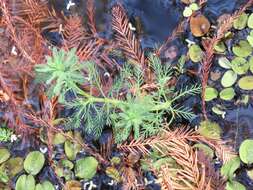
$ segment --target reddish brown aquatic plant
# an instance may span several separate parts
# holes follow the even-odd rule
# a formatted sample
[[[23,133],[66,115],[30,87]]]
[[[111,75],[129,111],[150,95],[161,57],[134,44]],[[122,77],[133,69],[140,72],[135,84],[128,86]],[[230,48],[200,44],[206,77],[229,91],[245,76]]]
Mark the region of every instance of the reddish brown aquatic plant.
[[[119,46],[124,52],[127,57],[131,59],[137,64],[138,64],[142,66],[144,65],[145,58],[144,60],[144,54],[136,37],[133,32],[130,28],[130,23],[123,7],[119,4],[116,4],[112,9],[112,25],[113,29],[116,33],[115,34],[116,39],[119,44]]]
[[[213,58],[215,54],[214,47],[224,36],[231,28],[234,20],[240,16],[246,9],[253,5],[253,0],[249,0],[245,5],[243,5],[240,9],[230,16],[225,18],[220,24],[214,37],[210,39],[210,38],[202,40],[202,44],[204,48],[205,52],[205,55],[203,60],[202,61],[201,72],[202,92],[202,108],[205,119],[207,119],[206,105],[205,100],[205,95],[207,84],[209,77],[210,70],[213,62]]]

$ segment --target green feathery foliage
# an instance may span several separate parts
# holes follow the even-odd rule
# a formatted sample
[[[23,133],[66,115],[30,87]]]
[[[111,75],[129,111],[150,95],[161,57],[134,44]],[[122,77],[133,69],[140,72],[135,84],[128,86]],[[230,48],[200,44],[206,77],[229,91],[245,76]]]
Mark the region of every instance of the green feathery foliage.
[[[6,142],[11,141],[11,136],[13,135],[13,131],[12,130],[8,128],[4,125],[4,124],[0,126],[0,142]]]
[[[133,130],[135,139],[141,136],[146,137],[157,133],[164,122],[168,122],[162,119],[165,114],[171,117],[169,124],[177,117],[188,119],[192,119],[194,115],[189,108],[183,106],[176,103],[182,97],[199,93],[201,88],[198,84],[191,87],[187,86],[176,93],[174,88],[167,85],[172,76],[173,71],[167,64],[162,64],[159,58],[150,54],[149,61],[155,74],[157,90],[148,94],[140,88],[145,84],[143,71],[137,66],[127,64],[116,78],[109,94],[105,95],[102,89],[100,78],[96,65],[91,62],[87,62],[79,63],[75,51],[65,52],[62,50],[58,51],[54,48],[52,57],[49,56],[47,64],[40,65],[36,67],[36,71],[39,76],[46,76],[42,80],[49,86],[48,93],[52,96],[61,96],[61,103],[67,107],[75,110],[74,114],[69,118],[71,126],[77,126],[84,125],[87,132],[99,137],[105,125],[111,125],[113,129],[116,142],[119,143],[127,139]],[[84,82],[89,83],[89,85],[99,90],[100,96],[96,97],[89,93],[82,90],[79,85]],[[70,101],[66,99],[66,92],[71,91],[76,95],[74,99]],[[119,99],[120,92],[124,92],[124,97]]]

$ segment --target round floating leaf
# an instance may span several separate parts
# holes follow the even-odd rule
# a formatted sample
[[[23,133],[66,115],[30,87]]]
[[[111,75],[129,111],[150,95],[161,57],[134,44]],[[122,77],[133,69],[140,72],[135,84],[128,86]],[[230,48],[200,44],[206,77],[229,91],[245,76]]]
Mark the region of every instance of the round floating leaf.
[[[253,72],[253,56],[251,56],[249,60],[249,67],[252,74]]]
[[[203,151],[204,154],[210,158],[213,158],[214,156],[214,150],[213,150],[208,146],[202,143],[198,143],[194,145],[193,148],[196,148],[202,151]]]
[[[45,157],[44,156],[41,152],[37,151],[32,151],[34,152],[30,152],[27,156],[24,162],[24,168],[26,172],[30,174],[35,175],[39,173],[43,166],[45,161]]]
[[[31,175],[21,175],[18,179],[16,183],[15,190],[34,190],[35,188],[35,180],[33,176]]]
[[[244,11],[238,18],[234,20],[233,25],[234,28],[240,30],[244,29],[246,27],[248,19],[248,16]]]
[[[215,44],[214,48],[216,52],[222,53],[226,51],[226,47],[224,43],[225,42],[220,41],[216,44]]]
[[[247,36],[247,40],[252,47],[253,47],[253,36],[249,36],[251,35]]]
[[[5,148],[0,148],[0,164],[1,164],[9,159],[10,155],[10,152]]]
[[[203,136],[209,138],[216,139],[220,139],[221,137],[221,132],[222,132],[220,127],[217,123],[208,121],[204,121],[202,122],[201,122],[199,127],[198,132],[199,133]]]
[[[250,44],[249,45],[248,41],[244,40],[240,40],[240,42],[234,46],[232,48],[233,53],[237,56],[240,57],[245,57],[249,56],[252,52],[252,48]]]
[[[199,5],[196,3],[191,3],[193,4],[189,4],[191,5],[189,6],[191,10],[196,11],[200,9]]]
[[[240,75],[244,74],[248,71],[249,67],[249,64],[246,59],[245,59],[241,57],[237,57],[233,59],[231,63],[232,68],[234,72]]]
[[[74,164],[70,161],[65,159],[66,160],[61,160],[61,165],[65,168],[71,169],[70,170],[74,168]]]
[[[219,65],[223,68],[228,69],[232,68],[231,67],[231,62],[225,57],[220,57],[218,60]]]
[[[75,160],[76,158],[77,153],[81,150],[81,148],[79,144],[70,142],[68,139],[64,144],[64,148],[65,152],[66,155],[69,160]]]
[[[215,88],[209,87],[207,87],[205,91],[205,101],[210,101],[216,98],[217,98],[218,94],[218,92]]]
[[[249,139],[245,139],[247,140],[244,140],[240,146],[239,150],[239,154],[240,158],[242,161],[243,162],[246,164],[252,164],[253,162],[253,140]]]
[[[227,88],[223,89],[220,93],[220,98],[224,100],[232,100],[234,98],[235,94],[235,92],[233,88]]]
[[[80,159],[76,161],[75,170],[75,176],[79,178],[88,180],[93,178],[95,176],[98,165],[98,161],[93,157],[89,156],[90,157],[87,157]]]
[[[45,181],[41,184],[37,184],[35,188],[35,190],[55,190],[55,189],[51,182],[47,181]]]
[[[199,37],[204,36],[207,32],[208,34],[208,32],[210,28],[210,23],[208,19],[203,15],[199,14],[200,15],[193,16],[191,17],[190,22],[190,27],[191,31],[194,36]]]
[[[249,16],[247,24],[249,28],[253,29],[253,14],[252,12],[250,16]]]
[[[201,61],[203,57],[203,53],[201,49],[198,45],[194,44],[195,45],[190,46],[189,50],[189,54],[190,58],[193,62],[197,62]]]
[[[221,169],[221,175],[229,179],[233,179],[234,174],[236,170],[240,167],[240,158],[237,156],[233,158],[228,161],[227,163],[223,164],[222,168]]]
[[[253,90],[253,76],[246,76],[242,78],[238,81],[238,83],[239,87],[244,90]]]
[[[228,181],[226,185],[226,190],[246,190],[245,186],[240,183],[236,181]]]
[[[11,158],[5,163],[8,169],[9,174],[10,178],[11,178],[17,175],[17,174],[23,170],[23,158],[19,157],[14,157],[16,158]]]
[[[58,134],[55,134],[53,141],[54,146],[55,145],[62,144],[66,141],[66,138],[60,133],[56,133]]]
[[[184,11],[183,12],[183,16],[186,17],[190,17],[192,15],[193,11],[190,7],[185,7]]]
[[[223,87],[228,88],[226,87],[230,87],[236,82],[237,78],[237,75],[234,71],[230,70],[229,70],[225,72],[221,80],[221,83]]]

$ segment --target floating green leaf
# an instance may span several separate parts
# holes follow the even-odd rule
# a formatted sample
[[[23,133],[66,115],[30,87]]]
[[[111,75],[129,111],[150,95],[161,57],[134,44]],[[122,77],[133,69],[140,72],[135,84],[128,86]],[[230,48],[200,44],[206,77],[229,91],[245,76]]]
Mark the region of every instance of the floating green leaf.
[[[203,53],[201,49],[198,45],[194,44],[195,45],[190,46],[189,50],[189,54],[190,58],[193,62],[199,62],[201,61],[203,57]]]
[[[237,155],[237,157],[231,159],[226,163],[222,166],[221,171],[221,173],[222,175],[230,180],[232,180],[234,176],[235,171],[240,167],[240,159]]]
[[[209,87],[207,87],[205,91],[205,101],[210,101],[218,97],[218,92],[215,88]]]
[[[253,29],[253,14],[252,12],[250,16],[249,16],[247,24],[249,28]]]
[[[204,152],[205,155],[212,159],[214,156],[214,151],[208,146],[202,143],[198,143],[194,145],[193,148],[196,148]]]
[[[184,11],[183,12],[183,16],[186,17],[190,17],[192,15],[193,11],[190,7],[185,7]]]
[[[215,44],[214,48],[216,52],[223,53],[226,51],[226,47],[224,43],[225,42],[220,41],[216,44]]]
[[[246,27],[248,19],[248,16],[244,11],[239,17],[234,20],[233,25],[234,28],[240,30],[244,29]]]
[[[1,165],[0,168],[0,184],[1,182],[7,184],[9,180],[9,176],[7,175],[8,171],[7,171],[5,166],[3,165]]]
[[[16,158],[11,158],[6,162],[4,163],[8,169],[9,177],[11,178],[15,176],[20,172],[23,170],[23,158],[19,157],[14,157]]]
[[[230,70],[229,70],[225,72],[221,80],[221,82],[222,86],[226,88],[226,87],[230,87],[235,83],[237,79],[237,75],[234,71]]]
[[[245,186],[238,182],[233,180],[234,181],[228,181],[226,185],[226,190],[246,190]]]
[[[232,70],[236,73],[240,75],[244,74],[248,71],[249,67],[249,64],[246,59],[245,59],[241,57],[235,57],[232,61]]]
[[[253,76],[246,76],[242,78],[238,81],[238,83],[239,87],[244,90],[253,90]]]
[[[253,56],[251,56],[249,60],[249,68],[252,74],[253,72]]]
[[[31,175],[21,175],[18,179],[16,183],[15,190],[34,190],[35,188],[35,180],[33,176]]]
[[[199,5],[196,3],[192,3],[191,5],[190,3],[190,7],[189,5],[190,9],[192,9],[194,11],[196,11],[200,9]]]
[[[239,150],[239,154],[242,161],[243,162],[247,164],[252,164],[253,162],[253,140],[249,139],[245,139],[247,140],[244,140],[240,146]]]
[[[235,92],[233,88],[226,88],[222,90],[219,95],[220,95],[220,98],[224,100],[232,100],[234,98],[235,94]]]
[[[247,36],[247,40],[252,47],[253,47],[253,36],[249,35]]]
[[[231,62],[225,57],[220,57],[218,60],[219,65],[223,68],[228,69],[232,68],[231,67]]]
[[[55,134],[53,141],[54,146],[55,145],[62,144],[66,141],[66,138],[60,133],[56,133],[58,134]]]
[[[39,184],[36,185],[35,190],[55,190],[55,189],[52,183],[48,181],[44,181],[43,183]]]
[[[232,47],[233,52],[236,56],[241,57],[246,57],[250,55],[251,55],[252,51],[252,47],[251,46],[248,42],[249,41],[244,40],[240,40],[239,43]]]
[[[0,148],[0,164],[8,160],[10,156],[10,152],[5,148]]]
[[[221,132],[222,132],[220,127],[217,123],[213,122],[211,122],[207,120],[208,121],[202,121],[200,124],[198,131],[202,136],[213,139],[220,139],[221,137]]]
[[[64,144],[64,147],[65,153],[68,159],[73,160],[75,160],[77,153],[81,150],[81,146],[79,144],[70,142],[68,139]]]
[[[75,170],[75,175],[76,177],[88,180],[94,177],[95,176],[98,165],[98,161],[93,157],[89,156],[90,157],[87,157],[80,159],[76,161]]]
[[[43,166],[45,161],[45,157],[44,156],[41,152],[37,151],[32,151],[34,152],[30,152],[27,156],[24,162],[24,168],[26,172],[32,175],[35,175],[39,173]]]

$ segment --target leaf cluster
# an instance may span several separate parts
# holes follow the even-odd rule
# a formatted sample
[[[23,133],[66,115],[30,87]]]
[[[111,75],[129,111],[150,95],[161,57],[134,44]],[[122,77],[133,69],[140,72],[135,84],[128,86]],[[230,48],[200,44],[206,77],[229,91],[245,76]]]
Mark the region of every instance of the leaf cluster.
[[[98,137],[101,133],[104,125],[111,125],[113,129],[115,139],[117,143],[121,142],[127,139],[132,131],[136,139],[142,136],[149,136],[158,132],[162,125],[167,120],[163,120],[165,114],[170,117],[170,123],[177,117],[188,119],[192,119],[194,115],[189,108],[177,104],[176,102],[183,97],[199,93],[200,87],[196,85],[189,87],[187,86],[176,93],[174,87],[169,87],[168,82],[172,79],[173,70],[169,68],[169,64],[163,64],[157,56],[149,55],[149,64],[155,76],[154,85],[156,90],[148,91],[143,88],[146,84],[144,79],[145,74],[139,65],[135,65],[125,64],[120,73],[115,79],[110,92],[107,94],[104,93],[98,69],[92,62],[79,62],[74,49],[69,52],[65,52],[62,50],[58,51],[54,48],[52,57],[47,57],[47,64],[39,65],[35,68],[38,75],[49,87],[47,91],[50,96],[59,96],[62,103],[68,107],[75,110],[74,114],[69,118],[71,122],[71,126],[78,126],[85,125],[85,131],[91,133]],[[92,91],[88,92],[79,87],[84,83],[89,84],[91,88],[96,89],[100,92],[99,96],[92,95]],[[70,90],[75,94],[74,100],[67,100],[66,96]]]

